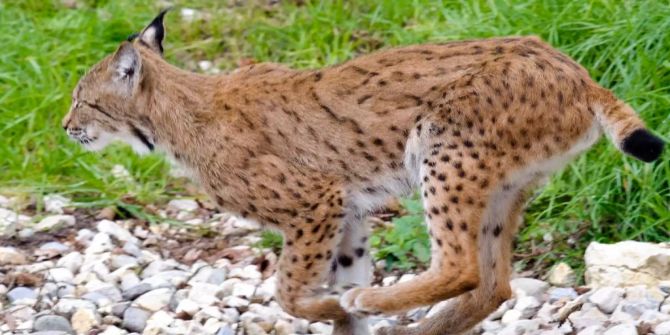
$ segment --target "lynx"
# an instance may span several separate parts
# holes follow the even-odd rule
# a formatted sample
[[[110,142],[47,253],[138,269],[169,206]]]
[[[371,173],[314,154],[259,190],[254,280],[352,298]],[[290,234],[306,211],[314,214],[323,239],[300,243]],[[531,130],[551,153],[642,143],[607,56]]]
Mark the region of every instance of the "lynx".
[[[184,167],[222,209],[259,222],[284,234],[284,244],[278,267],[276,299],[284,309],[295,316],[312,320],[334,320],[334,334],[368,334],[366,317],[377,313],[390,314],[451,299],[444,309],[415,327],[392,327],[379,330],[379,334],[458,334],[470,329],[510,296],[511,247],[529,189],[595,143],[603,131],[622,152],[649,163],[659,157],[665,143],[649,132],[630,107],[593,81],[583,67],[536,37],[513,37],[408,46],[383,50],[323,69],[295,70],[278,64],[254,64],[224,75],[208,76],[183,71],[163,60],[164,11],[145,28],[92,68],[74,88],[71,107],[62,124],[68,135],[90,150],[99,150],[116,139],[130,144],[139,154],[157,150]],[[392,198],[420,190],[432,247],[429,269],[411,280],[385,287],[369,287],[371,272],[366,215]]]

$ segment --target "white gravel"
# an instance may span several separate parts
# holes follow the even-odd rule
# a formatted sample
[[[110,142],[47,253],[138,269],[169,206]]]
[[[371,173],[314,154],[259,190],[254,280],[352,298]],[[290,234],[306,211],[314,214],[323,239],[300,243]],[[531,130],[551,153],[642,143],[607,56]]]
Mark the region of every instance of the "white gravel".
[[[47,197],[49,214],[32,227],[30,217],[0,207],[0,221],[12,223],[14,231],[33,228],[36,232],[67,228],[72,229],[71,236],[24,248],[19,245],[0,248],[0,335],[20,334],[82,334],[122,335],[131,334],[213,334],[222,335],[245,334],[330,334],[331,324],[297,319],[284,312],[273,299],[276,282],[272,273],[277,257],[271,250],[260,250],[244,245],[225,245],[204,250],[179,249],[180,259],[167,250],[194,243],[190,240],[178,241],[177,236],[187,236],[188,228],[166,225],[146,226],[139,222],[99,220],[85,228],[74,228],[77,219],[65,207],[72,203],[66,197]],[[613,335],[644,334],[670,335],[670,282],[663,282],[655,286],[603,287],[591,289],[569,287],[574,280],[572,271],[561,264],[551,281],[563,287],[556,287],[537,279],[517,278],[512,281],[514,298],[506,302],[474,331],[478,334],[545,334]],[[198,202],[188,199],[175,199],[161,212],[172,219],[195,220],[217,231],[243,236],[245,241],[259,233],[258,226],[226,215],[207,214]],[[445,305],[441,303],[434,308],[419,308],[399,317],[372,317],[370,328],[415,322]],[[386,277],[381,281],[385,286],[412,279],[413,274]],[[3,196],[0,205],[12,203]],[[260,258],[266,261],[260,269]]]

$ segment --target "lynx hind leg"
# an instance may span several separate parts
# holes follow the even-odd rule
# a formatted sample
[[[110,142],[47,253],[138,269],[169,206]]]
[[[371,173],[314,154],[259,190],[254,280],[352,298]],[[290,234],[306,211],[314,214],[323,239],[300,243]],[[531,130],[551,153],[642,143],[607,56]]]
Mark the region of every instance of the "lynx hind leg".
[[[461,334],[465,333],[496,309],[500,304],[511,296],[511,290],[509,284],[511,266],[512,245],[517,228],[522,219],[523,206],[526,198],[524,189],[520,188],[504,190],[500,188],[490,196],[482,222],[480,241],[480,286],[475,290],[468,292],[449,301],[448,305],[430,318],[424,320],[416,327],[411,328],[402,326],[385,328],[378,331],[376,335],[430,335]]]
[[[342,305],[348,311],[354,313],[396,313],[420,306],[432,304],[472,290],[479,284],[479,272],[478,237],[482,215],[491,182],[477,167],[477,161],[460,145],[451,145],[450,139],[435,138],[436,134],[427,134],[437,141],[418,140],[419,148],[408,148],[408,153],[420,159],[418,168],[421,186],[422,197],[432,245],[432,257],[429,269],[412,280],[381,288],[358,288],[347,292],[342,298]],[[414,132],[421,134],[421,128],[425,132],[432,132],[431,126],[415,127]],[[452,139],[457,140],[462,144],[463,139]]]
[[[346,220],[343,235],[337,250],[336,258],[333,260],[331,278],[332,287],[336,290],[341,291],[355,287],[364,287],[369,286],[372,279],[372,261],[370,257],[368,245],[369,227],[365,218],[359,215],[353,216]],[[364,317],[350,315],[347,319],[336,321],[334,325],[333,335],[344,335],[348,334],[363,335],[369,334],[368,319]]]

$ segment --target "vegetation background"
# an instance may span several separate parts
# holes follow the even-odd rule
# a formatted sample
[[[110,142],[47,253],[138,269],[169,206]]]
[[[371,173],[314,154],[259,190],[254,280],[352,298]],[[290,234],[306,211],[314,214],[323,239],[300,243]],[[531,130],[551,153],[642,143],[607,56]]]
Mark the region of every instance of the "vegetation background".
[[[377,49],[399,45],[509,35],[538,35],[582,63],[596,80],[632,105],[659,135],[668,141],[670,130],[670,7],[669,1],[566,0],[470,1],[403,0],[355,1],[196,1],[66,0],[0,0],[0,193],[34,197],[39,212],[39,194],[60,193],[75,198],[79,207],[96,208],[113,205],[125,214],[156,220],[145,212],[145,204],[162,204],[176,194],[186,192],[189,186],[169,175],[170,166],[158,156],[137,157],[122,145],[97,153],[87,153],[68,140],[58,124],[69,107],[71,91],[84,72],[132,33],[141,29],[160,9],[171,5],[176,9],[167,16],[166,58],[173,63],[199,72],[198,61],[210,60],[216,69],[232,70],[241,59],[282,62],[298,68],[328,66]],[[614,241],[626,239],[666,241],[670,235],[670,155],[667,151],[659,162],[647,165],[621,155],[604,139],[597,146],[554,177],[532,200],[517,244],[518,267],[522,270],[541,270],[561,259],[580,269],[582,252],[588,241]],[[385,259],[390,267],[409,268],[428,259],[428,244],[417,199],[404,199],[405,215],[394,219],[396,228],[378,228],[373,239],[379,259]],[[112,177],[111,169],[118,164],[129,170],[135,182]],[[277,243],[276,236],[267,235],[266,243]]]

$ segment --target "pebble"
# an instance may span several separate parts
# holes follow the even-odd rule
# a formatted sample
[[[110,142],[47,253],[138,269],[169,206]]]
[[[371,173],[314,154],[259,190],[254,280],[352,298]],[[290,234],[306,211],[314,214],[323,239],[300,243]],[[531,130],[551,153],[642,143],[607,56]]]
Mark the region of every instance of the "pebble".
[[[72,284],[74,280],[74,276],[70,270],[66,268],[62,268],[58,267],[59,268],[53,268],[48,270],[46,274],[46,279],[58,283],[63,283]]]
[[[100,232],[105,233],[123,242],[138,243],[138,239],[134,236],[127,230],[122,227],[114,221],[106,220],[100,220],[97,225],[97,230]]]
[[[147,321],[151,315],[151,313],[147,311],[140,308],[134,307],[129,307],[124,311],[123,318],[122,327],[128,330],[135,332],[142,332],[146,326]]]
[[[55,315],[43,315],[45,316],[38,317],[35,321],[33,327],[34,331],[61,331],[65,332],[69,334],[74,334],[75,332],[69,321],[65,318],[61,316]]]
[[[585,311],[576,311],[570,314],[568,318],[575,329],[580,330],[590,326],[603,324],[608,318],[604,313],[600,312],[600,310],[596,308],[592,308]]]
[[[316,334],[331,334],[332,332],[332,326],[328,324],[321,322],[316,322],[309,325],[309,331]]]
[[[155,312],[167,306],[170,301],[170,298],[173,292],[171,288],[160,288],[145,293],[140,296],[134,300],[134,304],[147,310]]]
[[[153,287],[149,284],[145,283],[141,283],[133,286],[123,291],[122,294],[123,299],[128,300],[133,300],[139,296],[145,293],[150,291]]]
[[[627,323],[629,324],[622,324],[614,326],[606,331],[605,330],[604,335],[638,335],[638,332],[636,327],[635,324]]]
[[[86,254],[98,254],[106,252],[111,251],[114,246],[111,239],[109,235],[105,233],[96,233],[93,237],[85,251]]]
[[[574,285],[576,281],[576,276],[574,271],[566,262],[560,262],[551,268],[549,274],[548,278],[548,282],[552,285],[560,287],[569,287]]]
[[[61,298],[58,302],[53,308],[53,311],[57,314],[69,317],[77,310],[81,309],[85,309],[96,310],[95,304],[89,301],[80,299],[72,298]]]
[[[510,285],[513,292],[518,296],[526,295],[535,297],[540,298],[549,288],[549,284],[543,281],[537,279],[529,278],[515,278],[510,281]]]
[[[63,208],[71,206],[71,200],[63,196],[56,194],[51,194],[43,197],[44,206],[46,211],[51,213],[58,214],[63,214]]]
[[[74,226],[76,221],[75,217],[71,215],[52,215],[44,218],[33,228],[39,232],[43,232],[57,229],[61,227]]]
[[[522,318],[522,312],[517,310],[511,309],[513,310],[507,310],[502,317],[501,321],[503,325],[508,325],[512,323],[517,321]]]
[[[36,291],[32,289],[25,287],[16,287],[11,290],[7,293],[7,297],[10,303],[17,305],[33,305],[36,301],[38,295]]]
[[[522,297],[517,299],[514,309],[521,312],[521,318],[528,319],[535,315],[542,305],[542,303],[532,296]]]
[[[192,212],[198,210],[199,206],[197,202],[191,199],[174,199],[168,202],[168,208],[171,208],[180,211]]]
[[[624,290],[620,288],[605,287],[598,289],[589,296],[589,301],[596,305],[599,309],[605,313],[611,314],[619,304],[623,298]]]
[[[89,332],[92,328],[100,324],[101,319],[99,315],[95,311],[88,309],[79,309],[74,312],[71,319],[72,328],[79,334],[85,334]]]
[[[12,247],[0,247],[0,266],[9,265],[22,265],[27,263],[27,257],[17,249]]]
[[[64,253],[70,250],[70,249],[71,248],[66,245],[59,242],[54,241],[52,242],[48,242],[42,245],[41,245],[39,249],[45,251],[54,251],[60,253]]]
[[[654,334],[659,335],[670,335],[670,321],[665,321],[667,322],[663,322],[657,325],[653,328],[654,332]]]

